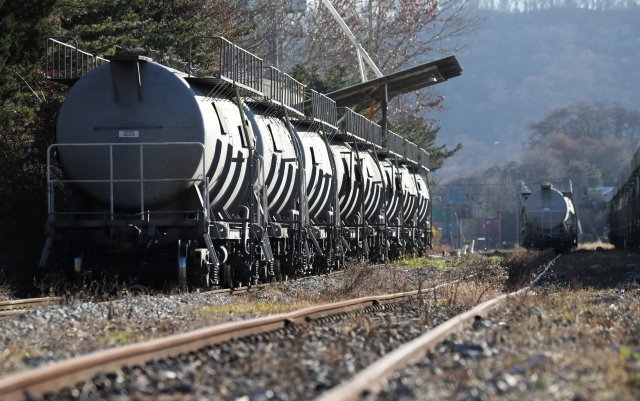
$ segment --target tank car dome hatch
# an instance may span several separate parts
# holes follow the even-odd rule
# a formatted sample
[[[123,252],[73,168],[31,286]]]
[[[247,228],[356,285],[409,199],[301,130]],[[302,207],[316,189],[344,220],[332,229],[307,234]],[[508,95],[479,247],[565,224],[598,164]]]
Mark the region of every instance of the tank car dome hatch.
[[[213,154],[211,141],[207,141],[207,131],[219,134],[219,124],[207,110],[212,107],[177,72],[138,56],[128,56],[128,60],[119,60],[114,57],[113,61],[89,72],[71,88],[60,111],[57,127],[57,141],[61,146],[59,152],[61,165],[71,180],[134,180],[114,183],[113,196],[114,206],[125,209],[134,209],[140,205],[140,179],[188,179],[202,176],[203,150],[197,143],[204,144],[205,168],[211,165]],[[169,203],[193,184],[187,180],[144,182],[144,206],[157,206]],[[108,204],[110,200],[109,183],[77,183],[84,191],[101,203]],[[159,145],[163,142],[192,143],[176,147]],[[137,143],[154,143],[158,145],[141,147]],[[81,147],[63,146],[74,143],[83,143]],[[110,146],[97,144],[115,144],[110,157]]]
[[[542,184],[540,189],[532,192],[524,202],[524,212],[526,220],[535,226],[552,228],[563,224],[575,211],[573,205],[561,192],[554,188],[549,184]]]

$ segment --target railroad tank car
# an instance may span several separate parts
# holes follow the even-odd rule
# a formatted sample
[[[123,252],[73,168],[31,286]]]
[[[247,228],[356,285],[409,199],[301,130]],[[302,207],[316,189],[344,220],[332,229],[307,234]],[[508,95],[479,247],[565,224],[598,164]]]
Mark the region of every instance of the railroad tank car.
[[[640,248],[640,147],[635,152],[629,165],[621,175],[620,179],[616,186],[616,190],[608,206],[608,233],[609,241],[618,248]]]
[[[578,241],[579,223],[574,203],[572,197],[572,191],[562,192],[555,188],[550,183],[544,183],[538,188],[531,192],[526,191],[522,193],[523,199],[521,214],[521,239],[523,247],[538,249],[552,248],[557,251],[566,251],[576,246]]]
[[[59,112],[56,143],[49,148],[49,162],[56,156],[64,178],[48,177],[49,195],[48,237],[40,263],[44,266],[56,245],[66,247],[64,254],[72,255],[77,269],[92,252],[142,255],[162,249],[174,250],[179,282],[203,286],[231,286],[290,275],[302,275],[342,268],[347,257],[379,262],[397,258],[407,251],[424,252],[431,244],[431,207],[425,158],[405,157],[404,149],[420,150],[413,144],[400,138],[403,147],[387,149],[350,130],[349,126],[337,127],[337,117],[323,120],[302,111],[302,85],[281,72],[289,86],[285,93],[295,101],[267,99],[262,93],[221,75],[201,79],[157,63],[139,53],[123,52],[75,80]],[[321,94],[313,94],[332,115],[336,104]],[[55,198],[60,185],[70,194],[62,199]],[[368,130],[381,127],[361,116]],[[272,78],[270,87],[280,84]]]

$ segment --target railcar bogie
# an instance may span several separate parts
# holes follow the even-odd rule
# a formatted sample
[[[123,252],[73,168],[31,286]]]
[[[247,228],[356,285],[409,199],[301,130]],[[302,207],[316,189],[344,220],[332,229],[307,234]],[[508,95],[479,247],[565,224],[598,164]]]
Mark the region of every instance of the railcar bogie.
[[[609,203],[608,212],[608,235],[610,242],[618,248],[640,248],[640,242],[640,148],[638,148],[631,160],[628,167],[617,184],[615,193]]]

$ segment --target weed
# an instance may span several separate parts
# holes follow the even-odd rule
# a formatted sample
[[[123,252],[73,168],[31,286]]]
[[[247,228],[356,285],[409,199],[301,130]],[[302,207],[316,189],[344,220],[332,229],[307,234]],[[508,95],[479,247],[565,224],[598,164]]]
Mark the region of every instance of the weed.
[[[395,262],[397,266],[409,269],[420,269],[431,268],[439,270],[447,270],[451,268],[450,264],[447,263],[447,259],[443,258],[428,257],[410,258],[405,258],[400,259]]]
[[[106,329],[102,334],[98,341],[101,345],[106,347],[110,346],[128,344],[145,341],[150,338],[146,335],[138,331],[122,330],[118,330]]]
[[[536,389],[542,390],[546,388],[548,385],[548,381],[544,375],[539,375],[535,381],[535,385]]]
[[[10,299],[10,296],[12,292],[10,287],[8,284],[0,283],[0,300],[3,300]]]
[[[4,365],[10,363],[14,361],[19,361],[23,359],[28,353],[26,346],[22,345],[17,345],[13,343],[9,343],[6,348],[0,351],[0,365]]]
[[[34,279],[34,287],[37,288],[42,296],[62,296],[66,304],[78,300],[88,302],[103,302],[134,295],[143,295],[152,293],[151,290],[132,281],[128,281],[120,280],[117,274],[111,274],[107,272],[101,272],[97,275],[88,272],[75,280],[70,280],[68,276],[57,274],[50,274],[38,279]]]
[[[267,314],[282,313],[298,309],[308,305],[305,303],[287,303],[287,304],[272,302],[256,301],[258,302],[237,302],[229,304],[211,305],[204,307],[203,310],[205,313],[218,315],[223,314],[245,314],[252,313]]]
[[[503,259],[500,263],[506,268],[508,275],[505,285],[507,290],[513,290],[529,283],[539,268],[550,261],[555,257],[555,253],[551,250],[541,251],[521,250],[510,254]]]

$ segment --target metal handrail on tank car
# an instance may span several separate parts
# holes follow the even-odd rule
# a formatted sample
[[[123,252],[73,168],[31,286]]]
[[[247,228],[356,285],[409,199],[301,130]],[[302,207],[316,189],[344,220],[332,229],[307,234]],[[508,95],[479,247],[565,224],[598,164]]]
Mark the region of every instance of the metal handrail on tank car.
[[[381,148],[382,138],[382,127],[364,116],[355,112],[349,108],[344,108],[344,129],[347,134],[350,134],[364,141],[364,144],[377,148]]]
[[[257,56],[238,46],[223,37],[217,36],[196,36],[189,41],[189,50],[188,77],[201,78],[215,77],[221,79],[231,81],[234,85],[238,85],[260,95],[263,95],[263,60]],[[208,40],[212,41],[215,49],[212,53],[216,58],[218,70],[201,77],[195,74],[193,59],[193,46],[196,41]]]
[[[262,91],[268,101],[274,102],[288,108],[288,110],[293,112],[300,117],[304,117],[305,88],[304,85],[287,74],[272,66],[264,67],[264,75],[262,83],[263,87]]]
[[[387,153],[397,158],[404,159],[404,139],[400,136],[389,130],[387,134],[387,138],[386,149]]]
[[[45,49],[45,79],[78,79],[91,70],[101,65],[109,62],[109,60],[78,49],[78,41],[73,37],[69,36],[47,37]],[[74,45],[66,43],[61,40],[73,41]]]
[[[424,149],[420,148],[419,150],[420,154],[420,166],[428,172],[430,171],[429,168],[430,156],[428,152]]]
[[[391,131],[388,131],[386,151],[389,154],[399,159],[402,163],[409,164],[413,167],[417,167],[421,165],[423,158],[428,162],[428,152],[425,157],[421,155],[421,151],[425,152],[424,149],[419,148],[416,144]],[[428,168],[425,164],[423,167]]]
[[[144,182],[171,182],[180,181],[196,183],[200,183],[203,190],[199,191],[199,196],[203,204],[203,215],[205,223],[209,221],[208,210],[209,201],[208,178],[206,174],[205,157],[205,148],[203,144],[199,142],[158,142],[152,143],[147,142],[143,143],[77,143],[55,144],[50,145],[47,150],[47,169],[48,209],[49,221],[53,221],[55,215],[60,214],[55,211],[55,197],[54,184],[77,183],[108,183],[110,187],[110,220],[113,220],[115,216],[114,199],[114,183],[140,183],[140,213],[141,217],[145,215],[144,200]],[[192,146],[201,149],[202,153],[202,178],[156,178],[152,179],[144,178],[144,155],[143,148],[146,146]],[[65,147],[109,147],[109,179],[53,179],[51,172],[51,156],[54,149]],[[140,167],[140,178],[136,179],[114,179],[113,158],[113,146],[118,147],[128,147],[135,146],[139,147]],[[102,211],[98,214],[105,214]]]
[[[325,95],[314,90],[309,89],[305,93],[307,102],[310,101],[311,107],[311,112],[310,116],[314,121],[322,123],[326,125],[334,130],[338,129],[337,125],[338,125],[336,102]]]

